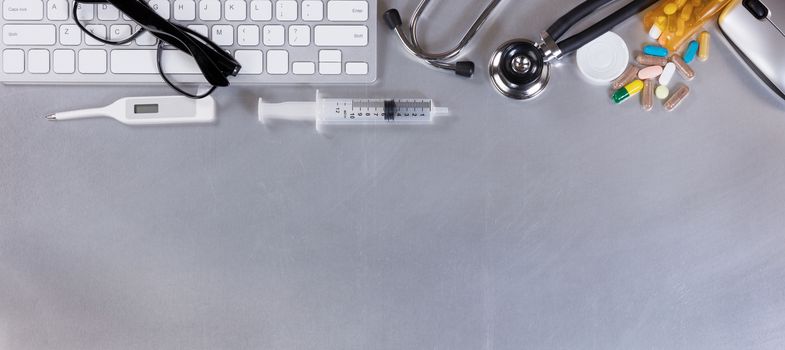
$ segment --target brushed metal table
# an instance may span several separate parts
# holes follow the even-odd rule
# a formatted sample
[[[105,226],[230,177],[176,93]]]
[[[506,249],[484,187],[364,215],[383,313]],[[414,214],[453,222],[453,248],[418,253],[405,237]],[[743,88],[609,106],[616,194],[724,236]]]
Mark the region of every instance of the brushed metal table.
[[[222,115],[214,126],[127,127],[106,119],[52,124],[41,117],[55,111],[108,103],[125,96],[171,93],[164,87],[0,86],[0,350],[65,349],[785,349],[785,105],[750,74],[715,32],[711,60],[697,64],[692,96],[674,113],[641,111],[636,101],[612,107],[607,89],[585,83],[571,60],[554,69],[550,88],[534,102],[514,102],[495,93],[483,69],[493,49],[511,37],[533,37],[578,1],[507,1],[479,35],[468,53],[480,66],[474,79],[466,81],[431,70],[409,58],[384,27],[380,36],[381,79],[374,86],[322,87],[325,96],[417,96],[433,98],[455,115],[432,127],[334,129],[329,136],[318,135],[310,124],[260,125],[255,118],[256,97],[272,101],[313,99],[314,88],[257,86],[221,89],[216,95]],[[483,5],[483,1],[440,1],[423,27],[425,44],[436,49],[449,47]],[[645,35],[636,18],[616,28],[632,47],[643,42]],[[398,7],[407,18],[417,3],[411,1],[380,1],[381,8]]]

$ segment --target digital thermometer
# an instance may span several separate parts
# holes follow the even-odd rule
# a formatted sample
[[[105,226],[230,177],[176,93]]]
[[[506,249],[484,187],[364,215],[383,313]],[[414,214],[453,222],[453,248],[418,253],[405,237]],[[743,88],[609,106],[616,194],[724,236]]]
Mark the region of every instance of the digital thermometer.
[[[58,121],[91,118],[111,118],[128,125],[157,125],[176,124],[213,123],[216,119],[216,107],[215,100],[210,96],[197,100],[181,96],[165,96],[163,97],[143,97],[123,98],[106,107],[78,110],[59,113],[47,116],[47,120]]]

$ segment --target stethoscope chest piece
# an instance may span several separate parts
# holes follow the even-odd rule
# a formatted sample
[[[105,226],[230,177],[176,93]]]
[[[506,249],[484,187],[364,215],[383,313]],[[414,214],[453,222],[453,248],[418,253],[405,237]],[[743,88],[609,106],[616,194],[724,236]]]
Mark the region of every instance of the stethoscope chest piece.
[[[497,49],[491,59],[489,68],[492,84],[502,94],[510,98],[521,100],[527,100],[535,97],[541,93],[548,84],[550,71],[549,63],[545,61],[544,52],[533,42],[528,40],[520,39],[507,42]]]

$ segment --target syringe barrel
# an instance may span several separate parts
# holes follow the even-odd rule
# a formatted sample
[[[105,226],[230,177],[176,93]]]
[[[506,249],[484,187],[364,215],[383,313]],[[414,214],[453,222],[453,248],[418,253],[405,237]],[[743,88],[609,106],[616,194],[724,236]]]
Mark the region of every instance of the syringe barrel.
[[[373,125],[406,124],[418,125],[427,124],[433,124],[433,117],[442,115],[446,111],[434,107],[431,100],[421,99],[322,99],[319,104],[317,122],[324,125]]]

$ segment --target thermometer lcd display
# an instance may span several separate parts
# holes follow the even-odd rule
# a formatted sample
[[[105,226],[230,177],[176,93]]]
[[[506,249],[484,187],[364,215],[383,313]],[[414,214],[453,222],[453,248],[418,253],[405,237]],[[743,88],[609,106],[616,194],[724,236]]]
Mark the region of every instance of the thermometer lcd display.
[[[154,114],[159,112],[159,105],[157,104],[141,104],[137,105],[134,105],[134,113],[137,114]]]

